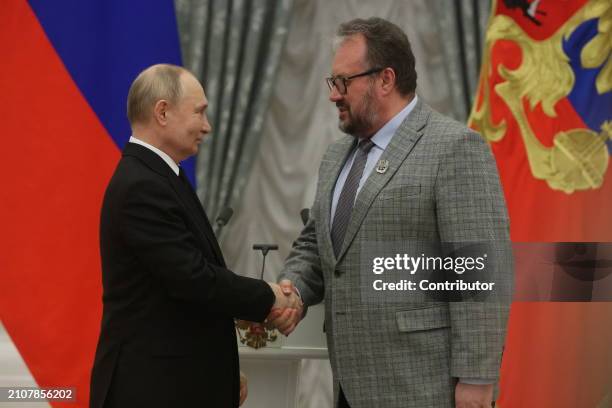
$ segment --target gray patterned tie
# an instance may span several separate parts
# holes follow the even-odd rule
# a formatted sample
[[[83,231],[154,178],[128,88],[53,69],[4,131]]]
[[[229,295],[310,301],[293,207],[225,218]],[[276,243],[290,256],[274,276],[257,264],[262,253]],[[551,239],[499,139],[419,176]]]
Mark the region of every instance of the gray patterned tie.
[[[359,142],[356,155],[338,200],[334,217],[331,233],[331,238],[335,256],[337,257],[341,249],[354,204],[359,183],[362,177],[368,154],[374,143],[368,139],[363,139]]]

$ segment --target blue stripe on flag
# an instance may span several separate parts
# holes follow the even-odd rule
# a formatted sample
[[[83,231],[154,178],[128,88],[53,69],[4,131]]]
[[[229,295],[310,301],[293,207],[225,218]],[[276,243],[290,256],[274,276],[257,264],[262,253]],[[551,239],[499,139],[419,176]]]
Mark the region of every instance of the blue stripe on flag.
[[[126,100],[129,86],[138,73],[148,66],[158,63],[169,63],[181,65],[181,54],[173,0],[28,0],[40,23],[73,79],[118,147],[123,148],[130,135],[130,128],[126,116]],[[194,183],[195,157],[181,163],[190,179]],[[63,107],[68,110],[67,115],[69,119],[69,107]]]

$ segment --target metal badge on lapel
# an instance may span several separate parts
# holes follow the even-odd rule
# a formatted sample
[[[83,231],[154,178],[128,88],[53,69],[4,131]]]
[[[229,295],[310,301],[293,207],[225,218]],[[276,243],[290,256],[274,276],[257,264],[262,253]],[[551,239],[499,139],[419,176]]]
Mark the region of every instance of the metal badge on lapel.
[[[389,164],[388,160],[379,160],[376,167],[376,172],[382,174],[386,172],[389,166]]]

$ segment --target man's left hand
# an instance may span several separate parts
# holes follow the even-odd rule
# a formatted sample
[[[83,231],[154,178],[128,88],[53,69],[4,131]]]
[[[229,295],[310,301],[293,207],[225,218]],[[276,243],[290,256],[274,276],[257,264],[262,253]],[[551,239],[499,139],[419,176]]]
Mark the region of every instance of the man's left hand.
[[[241,371],[240,372],[240,389],[239,406],[242,406],[247,397],[248,393],[247,378],[245,374]]]
[[[491,408],[493,399],[493,384],[467,384],[459,382],[456,386],[455,393],[455,408]]]

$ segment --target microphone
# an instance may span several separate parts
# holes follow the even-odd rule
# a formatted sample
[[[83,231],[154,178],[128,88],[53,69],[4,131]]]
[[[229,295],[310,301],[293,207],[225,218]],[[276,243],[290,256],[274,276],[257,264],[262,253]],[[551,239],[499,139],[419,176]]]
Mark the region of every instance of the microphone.
[[[309,215],[310,211],[308,208],[305,208],[300,211],[300,213],[301,219],[303,223],[304,227],[306,225],[309,219]]]
[[[252,248],[254,250],[260,250],[264,256],[271,250],[278,250],[278,245],[272,244],[254,244]]]
[[[224,226],[228,223],[230,219],[233,215],[233,210],[232,208],[228,206],[229,207],[224,207],[219,213],[215,221],[215,235],[219,236],[220,232]]]
[[[220,212],[217,217],[216,220],[216,224],[220,227],[221,227],[225,226],[233,215],[233,209],[230,207],[224,207]]]

